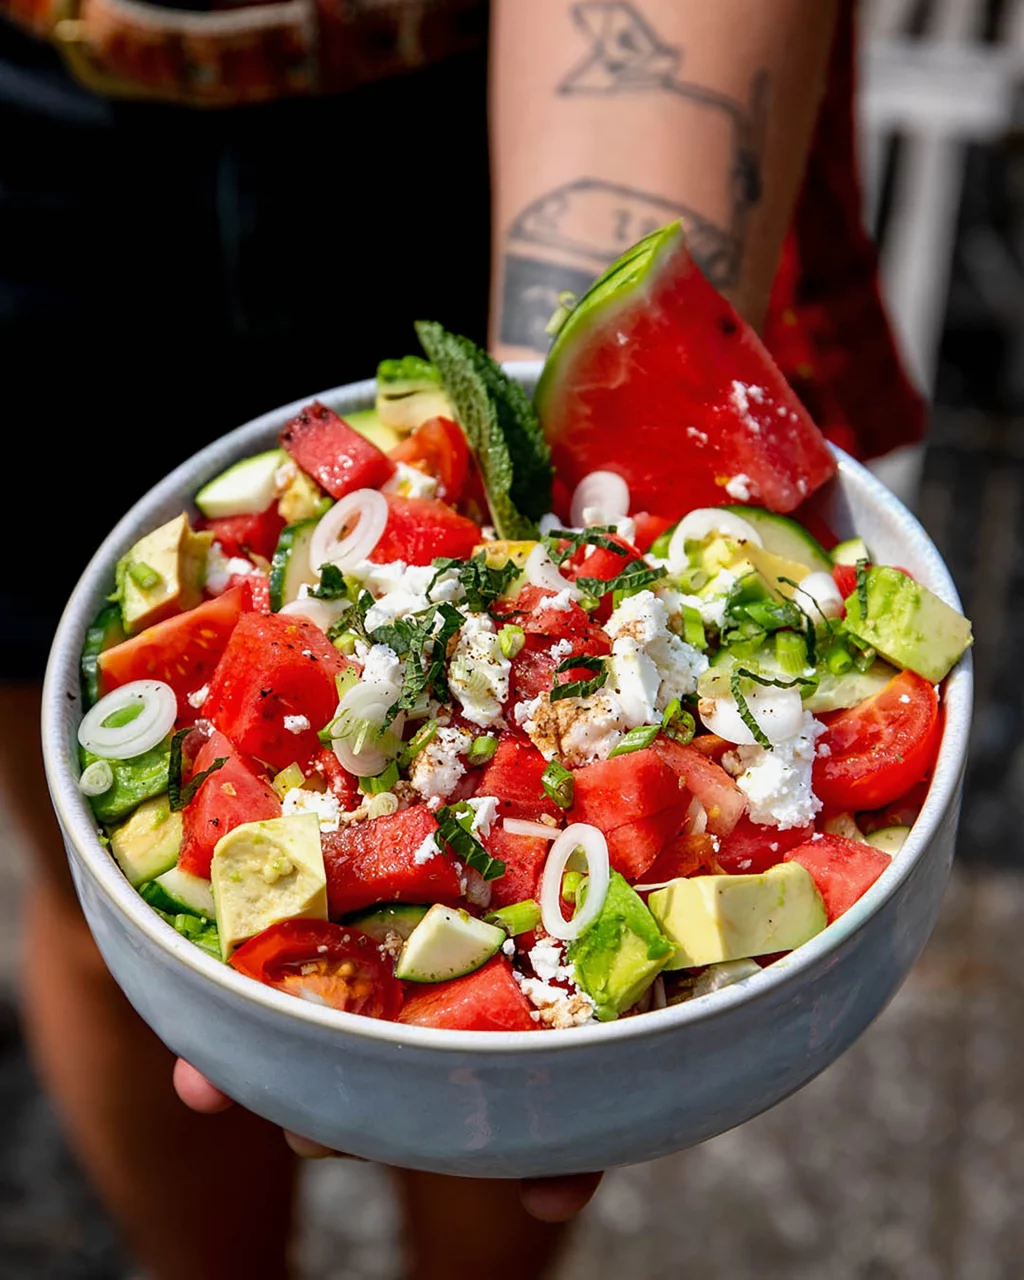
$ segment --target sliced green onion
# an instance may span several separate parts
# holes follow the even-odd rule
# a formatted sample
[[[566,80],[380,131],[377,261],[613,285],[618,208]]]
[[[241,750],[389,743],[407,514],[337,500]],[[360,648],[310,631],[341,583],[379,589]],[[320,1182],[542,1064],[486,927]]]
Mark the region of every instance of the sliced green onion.
[[[93,797],[105,794],[113,785],[114,781],[113,769],[107,760],[100,759],[92,762],[82,771],[79,781],[79,789],[83,795]]]
[[[661,729],[661,725],[641,725],[629,731],[609,754],[609,758],[631,753],[649,747],[657,737]]]
[[[332,642],[335,648],[345,656],[351,656],[355,651],[356,642],[358,638],[354,632],[345,630],[334,638]]]
[[[399,781],[399,770],[397,762],[393,759],[380,774],[372,777],[360,777],[358,781],[359,787],[364,794],[373,795],[391,791],[392,787]]]
[[[798,675],[803,673],[807,666],[807,647],[805,637],[795,632],[779,630],[775,635],[775,645],[776,657],[783,672],[788,675]]]
[[[576,904],[580,889],[586,879],[585,873],[577,870],[567,870],[563,875],[561,887],[561,898],[568,903]]]
[[[704,650],[707,644],[703,620],[698,610],[694,607],[684,603],[681,607],[681,612],[683,624],[683,638],[686,643],[697,649]]]
[[[277,773],[272,780],[272,788],[282,800],[289,790],[302,787],[305,780],[301,767],[295,761]]]
[[[485,916],[485,922],[504,928],[510,937],[531,931],[541,923],[541,910],[539,905],[534,899],[527,899],[501,908]]]
[[[475,738],[466,754],[467,763],[471,766],[478,766],[489,762],[494,756],[498,746],[498,739],[490,735],[482,735]]]
[[[101,725],[103,729],[114,729],[121,728],[136,720],[143,710],[143,704],[139,702],[133,702],[114,711],[102,720]]]
[[[391,815],[397,812],[399,808],[399,801],[396,795],[390,791],[386,791],[373,795],[367,802],[368,818],[373,819]]]
[[[335,677],[336,690],[339,701],[359,682],[358,674],[354,666],[348,666],[344,671]]]
[[[423,725],[416,732],[401,748],[398,758],[402,768],[407,768],[410,764],[435,737],[438,727],[437,720],[430,720]]]
[[[128,575],[136,586],[143,591],[149,591],[153,589],[163,581],[163,576],[151,566],[143,562],[135,562],[128,568]]]
[[[516,624],[510,624],[503,627],[498,634],[499,644],[501,652],[505,658],[512,659],[520,653],[525,644],[525,633],[522,627]]]
[[[707,585],[710,580],[711,576],[703,567],[695,567],[683,571],[679,578],[679,585],[684,592],[690,594],[697,592]]]
[[[865,559],[859,559],[856,563],[856,587],[862,620],[867,620],[869,605],[867,583],[867,577],[869,562]]]
[[[574,780],[571,772],[567,769],[557,760],[552,760],[545,769],[541,778],[542,785],[545,792],[560,808],[567,809],[571,807],[574,797]]]
[[[825,662],[830,673],[837,676],[843,675],[850,670],[854,663],[854,659],[847,647],[841,644],[835,644],[830,648],[825,657]]]
[[[677,525],[672,525],[662,534],[655,539],[650,548],[649,553],[652,556],[661,559],[667,559],[668,555],[669,543]]]
[[[500,878],[505,872],[505,863],[490,856],[484,846],[469,829],[474,814],[467,805],[461,816],[458,807],[443,806],[437,813],[438,828],[434,836],[436,846],[443,854],[446,845],[450,846],[468,866],[478,871],[485,881]]]
[[[667,736],[683,745],[687,745],[692,740],[696,730],[695,720],[691,712],[683,707],[679,698],[674,698],[668,705],[663,716],[661,731]]]

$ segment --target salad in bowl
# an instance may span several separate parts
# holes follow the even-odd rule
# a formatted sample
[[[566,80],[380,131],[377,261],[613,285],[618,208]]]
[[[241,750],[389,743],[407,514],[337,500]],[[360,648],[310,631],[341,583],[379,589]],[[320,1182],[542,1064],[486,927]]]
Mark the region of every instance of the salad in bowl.
[[[120,558],[81,652],[80,786],[120,872],[170,928],[246,977],[315,1004],[376,1019],[443,1029],[533,1032],[614,1021],[690,1000],[746,978],[822,933],[866,892],[897,857],[923,803],[942,737],[942,683],[972,641],[968,620],[904,568],[882,563],[858,532],[839,540],[813,499],[836,472],[836,458],[754,336],[693,268],[676,225],[643,241],[564,314],[533,399],[483,352],[432,322],[416,326],[425,355],[381,362],[374,408],[343,415],[314,398],[280,426],[276,441],[207,479],[184,510],[140,535]]]

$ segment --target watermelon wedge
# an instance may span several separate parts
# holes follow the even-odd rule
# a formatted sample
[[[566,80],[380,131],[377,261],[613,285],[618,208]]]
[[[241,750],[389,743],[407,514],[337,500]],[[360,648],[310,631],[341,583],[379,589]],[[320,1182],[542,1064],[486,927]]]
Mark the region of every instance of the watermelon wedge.
[[[624,476],[630,487],[632,509],[671,519],[692,508],[736,501],[755,503],[779,512],[790,512],[834,474],[837,466],[823,436],[752,329],[704,277],[687,250],[682,226],[676,221],[638,243],[600,277],[570,313],[548,355],[534,400],[559,473],[571,487],[592,470],[609,470]]]

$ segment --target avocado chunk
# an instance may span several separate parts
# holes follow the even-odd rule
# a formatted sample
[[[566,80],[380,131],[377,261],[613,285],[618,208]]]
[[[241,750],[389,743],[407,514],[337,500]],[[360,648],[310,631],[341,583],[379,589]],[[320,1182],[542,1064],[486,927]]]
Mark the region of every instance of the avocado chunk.
[[[181,812],[172,812],[166,794],[144,801],[130,817],[110,833],[111,851],[129,882],[136,887],[167,872],[176,865],[182,843],[183,823]]]
[[[663,934],[642,900],[619,873],[612,871],[607,896],[597,919],[567,948],[566,959],[574,966],[575,982],[594,1001],[596,1018],[609,1022],[637,1002],[672,955],[675,947]]]
[[[696,967],[795,949],[825,928],[827,921],[823,901],[810,874],[798,863],[787,862],[778,865],[759,875],[713,875],[676,879],[665,888],[651,893],[647,901],[651,914],[677,949],[665,968],[672,969]]]
[[[163,794],[168,788],[171,740],[169,736],[161,744],[129,760],[107,760],[113,775],[113,782],[106,792],[88,798],[94,815],[98,821],[108,825],[120,821],[145,801]],[[101,758],[81,748],[80,761],[83,769]]]
[[[205,575],[206,557],[213,540],[211,531],[196,532],[191,529],[186,513],[182,514],[141,538],[121,559],[116,568],[117,589],[125,633],[130,636],[157,622],[194,607],[201,602]]]
[[[315,813],[302,813],[238,825],[217,842],[212,860],[211,879],[223,959],[227,959],[238,945],[273,924],[292,918],[327,919],[326,878],[321,848],[319,819]]]
[[[927,588],[897,568],[875,565],[866,572],[866,610],[862,608],[861,592],[855,590],[846,600],[846,630],[896,666],[913,671],[937,685],[946,675],[973,641],[971,623]]]
[[[412,930],[404,945],[395,968],[396,977],[406,981],[432,983],[460,977],[478,969],[500,949],[508,936],[504,929],[471,916],[464,910],[434,903]]]

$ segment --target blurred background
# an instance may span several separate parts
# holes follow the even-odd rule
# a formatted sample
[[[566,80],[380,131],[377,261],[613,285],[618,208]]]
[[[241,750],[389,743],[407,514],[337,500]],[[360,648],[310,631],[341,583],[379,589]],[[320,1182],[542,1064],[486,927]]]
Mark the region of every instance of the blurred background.
[[[775,1110],[695,1150],[653,1164],[612,1172],[579,1226],[559,1273],[560,1280],[699,1275],[707,1280],[1011,1280],[1024,1274],[1024,922],[1024,691],[1017,645],[1024,631],[1024,541],[1021,514],[1024,455],[1024,2],[1020,0],[864,0],[860,104],[868,219],[882,247],[887,298],[909,365],[934,402],[930,436],[924,456],[899,459],[889,478],[917,495],[913,504],[950,565],[976,632],[977,704],[957,863],[939,926],[906,986],[860,1042],[824,1075]],[[0,799],[0,1277],[128,1279],[131,1269],[67,1150],[24,1056],[13,999],[21,871],[16,834],[6,822]],[[400,1274],[395,1215],[382,1171],[335,1161],[308,1169],[300,1256],[307,1280],[392,1280]]]

